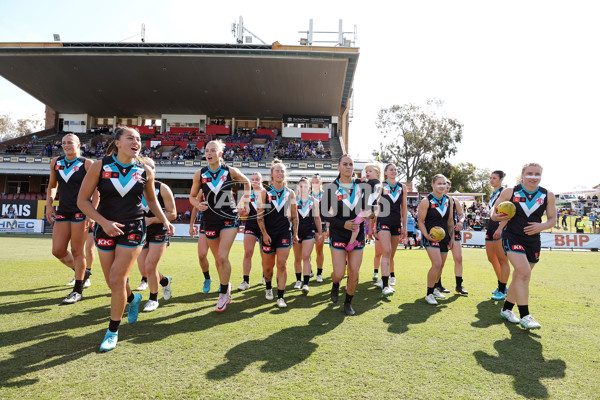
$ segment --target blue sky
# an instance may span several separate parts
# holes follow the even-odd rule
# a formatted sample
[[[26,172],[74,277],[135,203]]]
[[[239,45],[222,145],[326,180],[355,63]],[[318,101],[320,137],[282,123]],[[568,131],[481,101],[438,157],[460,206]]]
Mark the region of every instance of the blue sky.
[[[590,186],[600,184],[597,159],[598,127],[596,116],[600,107],[600,60],[596,57],[600,27],[596,20],[600,6],[592,1],[557,2],[553,1],[385,1],[375,2],[353,1],[335,2],[229,1],[225,2],[183,1],[25,1],[3,0],[0,4],[0,42],[52,41],[52,33],[59,33],[63,41],[120,41],[139,32],[144,22],[149,42],[231,43],[234,39],[229,27],[242,15],[247,28],[269,43],[297,44],[311,17],[317,30],[337,30],[338,19],[344,19],[344,30],[358,29],[358,44],[361,53],[355,78],[354,118],[351,124],[350,152],[362,159],[369,158],[374,142],[376,114],[380,108],[410,102],[420,104],[433,97],[445,100],[444,113],[464,123],[464,139],[453,162],[471,162],[481,168],[505,170],[508,174],[505,183],[512,185],[523,164],[534,161],[544,165],[543,186],[555,192],[565,191],[577,185]],[[21,116],[43,113],[43,105],[0,77],[0,109]]]

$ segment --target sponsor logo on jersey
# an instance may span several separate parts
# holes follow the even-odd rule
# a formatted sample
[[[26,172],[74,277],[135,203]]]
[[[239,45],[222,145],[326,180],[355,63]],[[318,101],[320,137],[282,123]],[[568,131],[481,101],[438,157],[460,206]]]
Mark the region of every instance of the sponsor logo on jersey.
[[[271,252],[271,250],[272,250],[270,246],[267,246],[263,245],[262,248],[264,252]]]
[[[56,214],[55,217],[56,220],[63,220],[67,218],[64,215]]]
[[[64,170],[64,166],[59,165],[55,165],[55,170],[59,171],[60,170]]]
[[[433,247],[440,247],[440,246],[439,242],[430,242],[430,246]]]
[[[233,225],[233,221],[224,221],[224,226],[228,227]]]
[[[282,244],[284,245],[288,245],[289,243],[289,239],[282,239]]]
[[[142,177],[140,173],[138,172],[136,172],[132,174],[132,178],[136,181],[138,181],[138,182],[142,180]]]
[[[205,231],[205,235],[207,236],[211,236],[212,237],[216,236],[216,231]]]
[[[164,239],[164,235],[156,235],[155,238],[158,241],[162,241]]]
[[[140,240],[140,236],[135,234],[132,234],[128,235],[128,240],[135,241],[136,241]]]
[[[76,213],[75,216],[75,218],[80,218],[84,217],[84,214],[80,213]]]
[[[207,183],[208,179],[205,177],[202,178],[202,183],[205,184]]]
[[[75,165],[74,167],[73,165],[73,171],[77,172],[79,170],[79,166]]]
[[[340,247],[345,248],[346,246],[347,245],[343,242],[333,242],[333,247]]]
[[[536,259],[539,258],[539,253],[535,253],[535,257]]]
[[[519,244],[514,244],[516,245],[512,245],[511,249],[514,251],[525,251],[524,247],[523,246]]]
[[[97,241],[98,246],[113,246],[114,244],[114,243],[113,239],[98,238]]]

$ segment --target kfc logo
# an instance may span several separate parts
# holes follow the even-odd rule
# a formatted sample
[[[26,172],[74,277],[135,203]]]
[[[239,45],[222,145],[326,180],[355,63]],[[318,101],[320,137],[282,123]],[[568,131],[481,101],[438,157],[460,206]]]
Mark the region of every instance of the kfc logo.
[[[515,251],[525,251],[524,247],[523,246],[519,244],[516,244],[512,246],[512,250]]]
[[[97,241],[98,246],[113,246],[114,242],[113,239],[98,238]]]
[[[381,225],[381,229],[388,230],[389,230],[389,227],[386,225]]]
[[[216,236],[216,231],[205,231],[205,235],[208,236],[212,237]]]
[[[346,246],[346,244],[342,242],[333,242],[333,247],[341,247],[345,248]]]
[[[55,217],[56,220],[64,220],[66,217],[63,215],[56,214]]]
[[[271,247],[269,246],[262,246],[263,251],[266,252],[271,252]]]

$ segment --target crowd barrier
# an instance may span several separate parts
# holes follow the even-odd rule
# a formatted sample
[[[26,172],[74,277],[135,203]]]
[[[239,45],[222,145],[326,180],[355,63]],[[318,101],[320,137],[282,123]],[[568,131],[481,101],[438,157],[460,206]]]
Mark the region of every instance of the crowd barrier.
[[[600,234],[564,233],[541,233],[541,244],[542,248],[571,249],[596,249],[600,248]],[[481,231],[462,231],[463,243],[464,245],[473,246],[485,246],[485,232]]]

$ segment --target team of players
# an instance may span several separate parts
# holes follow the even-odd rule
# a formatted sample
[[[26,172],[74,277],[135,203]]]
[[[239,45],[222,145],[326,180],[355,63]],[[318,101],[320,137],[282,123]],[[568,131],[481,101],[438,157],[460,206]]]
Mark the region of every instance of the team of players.
[[[407,207],[405,186],[397,180],[397,168],[391,163],[382,171],[378,164],[368,164],[364,179],[354,179],[354,160],[345,154],[338,162],[339,176],[323,189],[319,176],[312,177],[311,186],[306,178],[301,179],[295,192],[286,185],[286,166],[276,159],[271,165],[271,185],[263,187],[261,174],[253,174],[250,180],[235,168],[222,164],[222,143],[212,140],[206,145],[205,154],[208,164],[194,175],[190,201],[194,208],[192,222],[198,210],[203,213],[198,244],[199,259],[205,278],[204,291],[209,292],[211,280],[206,257],[209,248],[214,256],[220,283],[216,312],[223,312],[231,300],[231,268],[229,253],[238,230],[240,216],[245,217],[243,281],[238,290],[248,289],[252,255],[257,240],[260,244],[266,300],[273,300],[272,273],[277,268],[277,307],[287,307],[284,298],[287,275],[286,264],[291,248],[295,254],[296,288],[307,294],[312,271],[310,258],[313,248],[317,248],[317,281],[322,282],[323,263],[322,250],[327,227],[333,267],[331,297],[334,303],[338,302],[340,282],[347,272],[344,306],[346,315],[355,315],[352,300],[357,283],[365,240],[365,223],[369,225],[369,236],[375,235],[381,250],[381,281],[377,282],[386,297],[394,294],[395,279],[393,261],[398,242],[406,238]],[[173,195],[167,186],[154,180],[153,162],[139,158],[140,135],[135,129],[123,128],[117,130],[106,157],[93,163],[79,156],[79,141],[73,134],[63,137],[64,156],[52,160],[47,209],[47,218],[56,222],[53,233],[53,254],[66,265],[75,270],[75,288],[62,303],[71,304],[81,299],[86,280],[89,276],[84,257],[85,230],[90,227],[87,217],[96,222],[93,234],[105,278],[111,290],[111,316],[108,330],[100,347],[101,352],[114,349],[118,339],[118,328],[127,303],[129,324],[136,322],[142,295],[132,293],[127,278],[136,260],[150,287],[150,297],[143,310],[148,312],[158,308],[157,294],[159,283],[163,288],[163,299],[171,297],[171,278],[160,275],[157,266],[175,229],[170,223],[176,216]],[[494,171],[490,181],[495,190],[490,201],[492,207],[502,201],[512,201],[516,206],[516,216],[512,219],[495,211],[486,238],[490,242],[488,254],[498,278],[498,287],[494,292],[494,299],[505,300],[500,317],[529,329],[541,327],[528,312],[528,286],[532,268],[539,259],[540,243],[539,232],[555,224],[554,195],[539,186],[542,170],[538,164],[528,164],[522,170],[522,183],[511,189],[501,190],[502,172]],[[419,203],[418,223],[432,265],[427,277],[426,302],[434,304],[448,292],[441,284],[441,275],[448,250],[453,251],[457,294],[468,295],[462,284],[462,256],[460,250],[460,225],[464,217],[459,203],[447,195],[450,182],[442,175],[436,175],[432,182],[432,193]],[[435,225],[450,233],[438,241],[428,233]],[[511,284],[507,289],[506,256],[515,269]],[[55,214],[51,206],[57,186],[62,196]],[[244,186],[236,204],[232,191],[235,183]],[[511,311],[515,303],[519,306],[520,319]],[[503,252],[496,244],[501,236]],[[544,211],[549,219],[541,223]],[[71,252],[66,251],[70,240]]]

